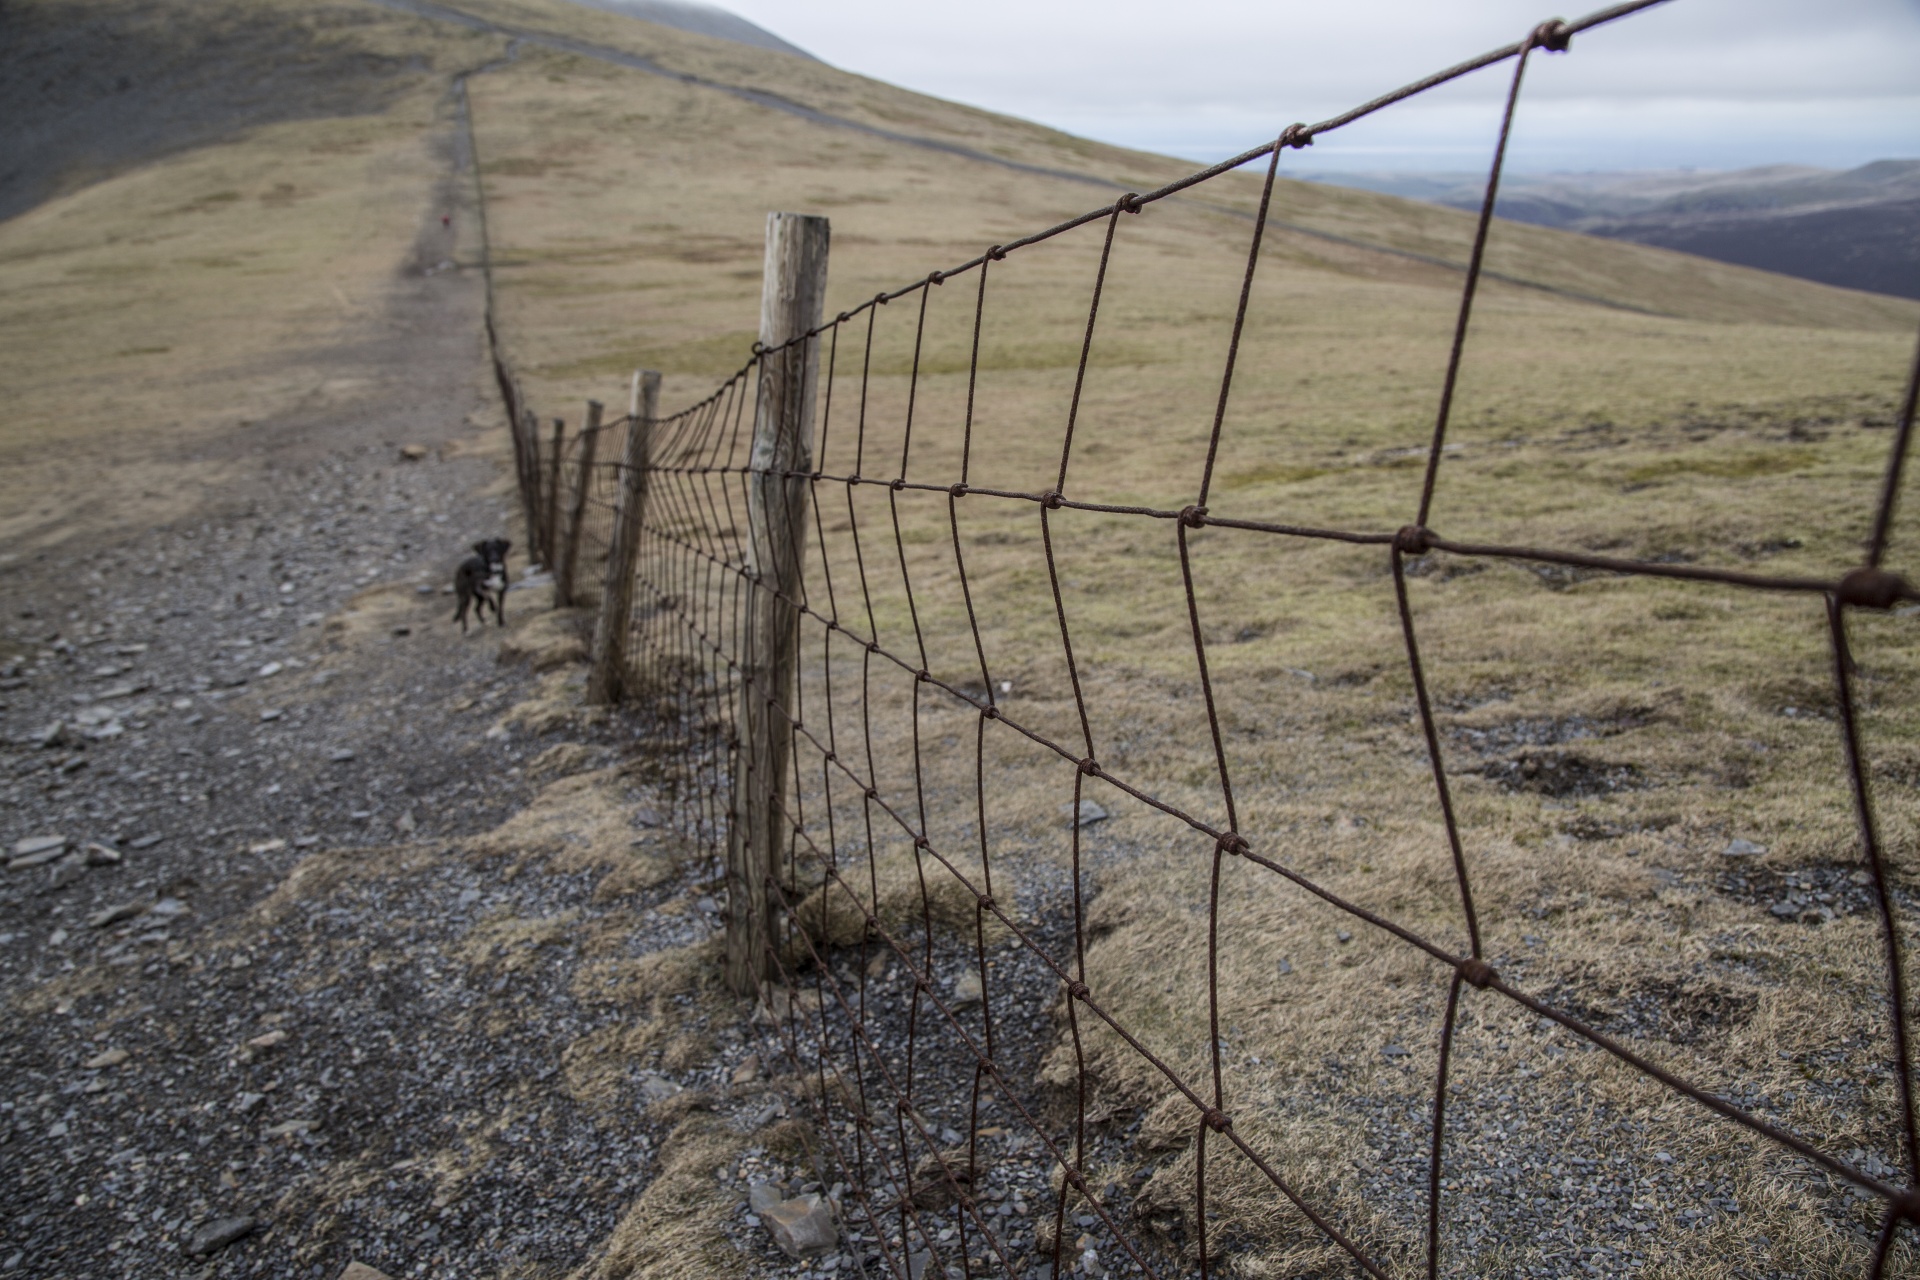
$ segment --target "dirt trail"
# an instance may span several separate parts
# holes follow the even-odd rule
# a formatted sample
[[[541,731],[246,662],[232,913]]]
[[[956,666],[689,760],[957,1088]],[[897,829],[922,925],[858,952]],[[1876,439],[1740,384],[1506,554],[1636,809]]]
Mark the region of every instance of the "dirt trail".
[[[342,391],[329,404],[259,424],[225,460],[235,477],[212,510],[125,540],[81,540],[15,565],[0,583],[0,836],[17,864],[0,873],[0,987],[9,1033],[0,1044],[0,1274],[42,1277],[335,1275],[356,1256],[396,1276],[501,1274],[572,1267],[587,1259],[648,1176],[649,1126],[619,1036],[630,1020],[620,995],[596,996],[587,971],[708,934],[708,916],[679,902],[687,886],[617,759],[606,724],[578,712],[578,640],[538,589],[509,594],[508,629],[461,635],[443,588],[468,542],[512,527],[495,408],[488,402],[479,271],[446,266],[472,216],[452,164],[377,320],[317,361]],[[682,1036],[678,1066],[728,1069],[703,1031],[654,1018],[655,1059]],[[50,861],[14,855],[50,834],[67,842]]]

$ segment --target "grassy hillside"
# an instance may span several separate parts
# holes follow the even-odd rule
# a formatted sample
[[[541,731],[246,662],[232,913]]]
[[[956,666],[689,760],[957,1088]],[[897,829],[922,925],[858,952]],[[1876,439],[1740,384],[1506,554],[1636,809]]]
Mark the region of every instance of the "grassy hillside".
[[[1817,602],[1430,557],[1410,587],[1490,947],[1499,964],[1713,1088],[1778,1099],[1769,1114],[1837,1149],[1895,1153],[1873,918],[1847,897],[1830,924],[1784,922],[1770,905],[1858,866]],[[1784,573],[1836,573],[1858,557],[1920,313],[1912,306],[1642,248],[1500,224],[1474,328],[1433,521],[1446,534]],[[1100,202],[1096,190],[807,123],[702,89],[532,49],[474,90],[507,342],[539,401],[572,419],[588,395],[617,403],[628,368],[665,369],[668,406],[695,399],[744,359],[753,336],[762,218],[770,207],[827,214],[835,225],[829,312]],[[1196,584],[1243,831],[1267,855],[1456,946],[1459,917],[1382,552],[1209,529],[1195,537]],[[1383,530],[1411,520],[1461,278],[1406,254],[1463,262],[1470,218],[1386,197],[1284,183],[1276,217],[1359,245],[1283,231],[1262,260],[1212,498],[1213,515]],[[1454,1068],[1458,1195],[1499,1193],[1513,1178],[1479,1151],[1522,1150],[1524,1193],[1587,1187],[1574,1235],[1618,1242],[1626,1213],[1653,1274],[1732,1276],[1750,1235],[1765,1235],[1766,1274],[1847,1274],[1861,1266],[1871,1216],[1729,1127],[1711,1125],[1610,1061],[1554,1043],[1504,1003],[1471,999]],[[1265,1149],[1385,1257],[1418,1255],[1422,1129],[1364,1119],[1423,1106],[1444,987],[1431,967],[1375,936],[1340,943],[1341,918],[1276,877],[1234,865],[1222,890],[1223,1027],[1232,1027],[1229,1096]],[[1081,500],[1178,508],[1194,495],[1257,188],[1236,175],[1122,224],[1093,347],[1066,491]],[[1154,522],[1066,511],[1049,526],[1099,759],[1134,786],[1224,823],[1170,528]],[[1107,786],[1094,789],[1112,818],[1086,840],[1102,871],[1088,971],[1098,997],[1192,1079],[1204,1075],[1207,843]],[[972,484],[1035,491],[1052,485],[1101,231],[1097,224],[993,267],[975,415]],[[812,599],[866,576],[878,637],[958,685],[978,681],[942,495],[826,488]],[[694,75],[727,76],[863,120],[1144,189],[1174,166],[908,95],[805,63],[712,49],[675,34],[609,29],[597,35]],[[1033,506],[968,499],[958,524],[988,665],[1020,723],[1069,745],[1079,732]],[[865,472],[897,475],[915,333],[923,331],[909,478],[944,483],[956,477],[975,284],[970,275],[913,299],[878,314],[866,390]],[[972,713],[937,698],[914,716],[912,681],[880,674],[863,699],[856,653],[807,677],[806,704],[872,718],[883,795],[925,798],[935,848],[973,848]],[[997,874],[1040,885],[1064,869],[1072,764],[996,730],[984,761]],[[1905,771],[1916,673],[1908,619],[1855,622],[1882,818],[1909,885],[1919,812]],[[1228,1159],[1218,1212],[1248,1276],[1330,1264],[1331,1256],[1248,1168]],[[1100,1102],[1178,1127],[1182,1104],[1115,1038],[1086,1032]],[[1563,1265],[1561,1243],[1461,1234],[1448,1247],[1462,1275]],[[843,337],[822,469],[851,473],[862,326]],[[1192,1177],[1191,1153],[1155,1162],[1145,1202],[1177,1217]],[[1639,1211],[1570,1160],[1624,1166]],[[1692,1216],[1719,1186],[1747,1206],[1741,1218]],[[1737,837],[1770,849],[1749,875],[1721,853]],[[489,11],[531,27],[553,11],[498,5]],[[1139,1154],[1094,1178],[1124,1184]]]
[[[386,295],[396,275],[462,252],[460,240],[417,241],[428,215],[460,192],[451,180],[451,76],[502,55],[505,41],[345,3],[312,5],[260,0],[195,4],[190,25],[176,7],[137,0],[32,0],[8,7],[7,31],[35,31],[59,47],[61,70],[135,85],[118,116],[99,106],[71,150],[78,167],[40,166],[56,196],[0,224],[0,384],[9,389],[10,415],[0,434],[0,536],[16,553],[71,537],[171,520],[219,498],[222,479],[259,462],[257,425],[368,390],[343,381],[341,353],[390,322]],[[235,115],[240,86],[279,85],[268,124]],[[28,80],[36,44],[23,40],[0,49],[0,75],[16,86]],[[11,133],[8,159],[30,157]],[[165,111],[170,120],[143,125],[142,115]],[[357,82],[367,91],[354,98],[340,90]]]
[[[505,36],[390,9],[239,0],[194,10],[283,24],[292,46],[418,59],[379,111],[282,122],[114,174],[0,225],[0,379],[15,395],[0,442],[0,534],[23,541],[189,510],[225,467],[248,465],[247,427],[329,394],[327,350],[378,336],[384,283],[448,257],[475,262],[471,218],[437,242],[431,212],[449,202],[450,78],[486,66],[469,84],[503,343],[541,412],[577,420],[589,396],[620,406],[632,368],[663,369],[667,408],[699,399],[750,353],[768,209],[823,213],[834,221],[829,313],[1132,190],[1167,182],[1185,167],[911,93],[819,64],[544,0],[465,0],[470,16],[644,56],[668,76]],[[1490,945],[1504,971],[1634,1038],[1638,1047],[1831,1147],[1897,1163],[1873,917],[1862,908],[1818,602],[1432,555],[1409,584]],[[1920,307],[1630,245],[1503,223],[1495,230],[1431,524],[1443,534],[1792,574],[1834,574],[1858,558]],[[1456,946],[1461,929],[1383,551],[1212,529],[1195,534],[1196,590],[1245,835],[1262,852]],[[1212,515],[1389,531],[1413,518],[1472,225],[1468,215],[1394,198],[1285,181],[1255,286],[1210,503]],[[1463,1197],[1500,1185],[1573,1196],[1582,1240],[1635,1236],[1651,1275],[1858,1274],[1865,1207],[1495,1000],[1471,996],[1456,1072]],[[1441,976],[1272,876],[1235,863],[1222,890],[1223,996],[1235,1114],[1330,1211],[1390,1258],[1419,1252],[1418,1105],[1430,1087]],[[1178,509],[1195,497],[1259,183],[1236,173],[1126,219],[1117,235],[1065,487],[1077,499]],[[1143,789],[1218,821],[1221,800],[1169,524],[1066,511],[1049,525],[1100,761]],[[1206,1064],[1203,974],[1209,847],[1108,787],[1089,981],[1103,1001],[1188,1074]],[[971,483],[1034,492],[1053,483],[1103,228],[1095,224],[995,264],[984,318]],[[900,649],[922,628],[932,670],[955,683],[977,678],[943,495],[825,488],[812,589],[856,580],[865,555],[877,635]],[[1012,686],[1008,713],[1061,742],[1079,733],[1033,504],[967,499],[958,526],[989,666]],[[866,386],[865,470],[889,476],[901,455],[915,341],[913,480],[956,479],[975,295],[971,275],[877,313]],[[972,713],[940,703],[913,717],[907,681],[859,692],[853,666],[811,671],[807,693],[873,714],[884,794],[913,794],[910,742],[927,742],[929,835],[944,850],[972,840]],[[1918,885],[1913,619],[1894,615],[1854,623],[1875,788],[1901,883]],[[992,848],[1030,895],[1060,883],[1073,767],[1009,733],[987,739]],[[1154,1124],[1112,1177],[1176,1222],[1191,1169],[1167,1091],[1108,1036],[1087,1046],[1101,1098]],[[1309,1233],[1230,1161],[1217,1201],[1244,1275],[1295,1274],[1328,1261]],[[824,471],[850,474],[861,368],[843,347],[820,453]],[[1526,1274],[1559,1245],[1493,1233],[1449,1256],[1464,1274]],[[769,108],[716,83],[1012,162],[1025,170]],[[1633,1205],[1579,1199],[1573,1156],[1622,1169]],[[1804,923],[1769,910],[1806,881],[1833,909]],[[1524,1129],[1531,1168],[1515,1174],[1487,1154]],[[1738,1199],[1742,1215],[1685,1216],[1708,1198]],[[1721,852],[1737,837],[1769,851],[1736,867]],[[1910,564],[1911,491],[1892,564]]]

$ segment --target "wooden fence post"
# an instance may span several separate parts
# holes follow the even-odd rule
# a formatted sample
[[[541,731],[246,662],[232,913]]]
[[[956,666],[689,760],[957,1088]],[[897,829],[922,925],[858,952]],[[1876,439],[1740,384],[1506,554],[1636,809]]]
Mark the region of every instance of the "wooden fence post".
[[[557,573],[558,515],[560,476],[564,459],[565,421],[560,418],[554,418],[546,483],[546,493],[543,503],[543,561],[550,575]]]
[[[581,530],[594,479],[593,470],[604,408],[599,401],[588,401],[587,418],[579,439],[580,453],[565,541],[561,550],[559,570],[556,578],[555,607],[570,607],[576,602],[574,588]]]
[[[524,466],[519,478],[523,508],[526,518],[527,555],[532,563],[542,564],[546,562],[542,541],[544,524],[539,487],[541,464],[537,417],[530,408],[522,408],[516,431],[524,446]]]
[[[602,594],[591,650],[592,666],[586,691],[589,704],[618,703],[626,694],[626,643],[630,626],[636,558],[646,513],[652,424],[656,415],[661,374],[652,371],[636,372],[627,439],[623,453],[621,477]]]
[[[785,787],[792,732],[791,715],[797,658],[798,626],[812,451],[818,360],[818,337],[801,339],[821,324],[831,230],[825,217],[770,212],[767,220],[757,393],[748,480],[749,594],[741,668],[741,709],[729,829],[726,967],[728,981],[736,992],[753,995],[770,972],[776,938],[775,904],[770,885],[788,824]]]

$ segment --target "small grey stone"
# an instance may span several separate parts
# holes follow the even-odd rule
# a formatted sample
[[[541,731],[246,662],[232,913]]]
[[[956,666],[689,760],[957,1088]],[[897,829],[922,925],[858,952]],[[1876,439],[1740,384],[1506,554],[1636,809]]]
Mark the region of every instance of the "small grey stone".
[[[462,908],[469,907],[479,902],[482,896],[478,889],[468,888],[461,892],[458,899],[458,905]]]
[[[151,834],[132,840],[129,844],[129,848],[138,851],[150,848],[160,843],[165,838],[157,834]]]
[[[1774,916],[1783,919],[1793,919],[1799,914],[1800,908],[1792,902],[1783,900],[1772,904],[1769,909]]]
[[[107,866],[119,864],[122,860],[122,854],[110,846],[99,843],[89,843],[85,849],[85,862],[91,866]]]
[[[256,1221],[249,1217],[236,1217],[209,1222],[194,1233],[189,1246],[189,1253],[196,1255],[207,1255],[221,1250],[252,1233],[257,1227]]]
[[[829,1204],[819,1195],[810,1193],[796,1198],[776,1202],[760,1214],[762,1222],[777,1246],[790,1257],[797,1259],[823,1255],[833,1251],[837,1245],[838,1235]]]
[[[64,853],[64,845],[48,849],[44,849],[28,854],[11,858],[6,865],[8,870],[22,870],[42,865],[54,861]]]
[[[28,857],[52,851],[55,856],[66,847],[69,842],[65,835],[42,835],[26,837],[16,841],[13,852],[15,858]]]
[[[1390,1043],[1380,1050],[1382,1056],[1391,1059],[1403,1058],[1409,1056],[1409,1050],[1397,1043]]]
[[[752,1184],[749,1189],[749,1205],[752,1212],[759,1215],[787,1198],[786,1188],[779,1181],[768,1181]]]
[[[191,910],[186,904],[177,898],[165,897],[156,902],[149,908],[147,913],[164,919],[176,917],[187,913]]]
[[[662,1100],[673,1096],[682,1091],[681,1086],[661,1075],[651,1073],[641,1081],[641,1092],[649,1102]]]
[[[268,1137],[277,1137],[306,1134],[320,1128],[319,1122],[311,1119],[299,1118],[281,1122],[266,1129],[263,1134]]]
[[[137,916],[148,910],[149,904],[143,900],[136,900],[109,907],[88,916],[87,921],[91,927],[102,928]]]
[[[1079,802],[1077,814],[1072,805],[1067,807],[1067,813],[1072,824],[1078,827],[1088,827],[1108,819],[1110,814],[1094,801],[1084,799]]]
[[[1729,857],[1750,857],[1763,855],[1768,851],[1766,846],[1744,839],[1737,838],[1730,841],[1723,851],[1723,855]]]
[[[329,752],[329,760],[336,763],[352,761],[355,757],[354,750],[343,748],[337,748]]]
[[[1350,942],[1353,936],[1349,931],[1343,929],[1336,931],[1336,941],[1343,944]]]
[[[980,1003],[983,997],[983,984],[980,974],[971,967],[962,971],[952,982],[952,1006],[957,1009],[970,1007]]]

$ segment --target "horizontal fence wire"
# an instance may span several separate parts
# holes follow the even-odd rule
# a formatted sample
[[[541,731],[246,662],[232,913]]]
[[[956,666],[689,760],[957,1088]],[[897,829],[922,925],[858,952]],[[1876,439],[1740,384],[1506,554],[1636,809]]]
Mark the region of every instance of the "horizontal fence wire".
[[[769,869],[780,932],[759,940],[775,979],[762,994],[792,1068],[807,1080],[824,1157],[849,1190],[845,1218],[863,1242],[847,1249],[905,1280],[951,1264],[962,1276],[1101,1273],[1068,1238],[1081,1228],[1115,1266],[1149,1277],[1219,1270],[1208,1200],[1220,1152],[1233,1151],[1354,1270],[1368,1275],[1441,1274],[1448,1224],[1447,1084],[1465,989],[1497,996],[1560,1027],[1676,1096],[1841,1180],[1882,1205],[1869,1274],[1886,1275],[1903,1227],[1920,1221],[1920,1170],[1905,972],[1896,902],[1861,751],[1847,615],[1920,598],[1884,561],[1920,384],[1920,355],[1905,391],[1863,562],[1837,577],[1774,575],[1549,547],[1452,540],[1429,528],[1506,151],[1530,56],[1657,2],[1643,0],[1540,26],[1509,44],[1143,195],[1135,193],[869,300],[780,347],[762,350],[702,402],[652,421],[628,681],[647,693],[652,733],[668,746],[675,823],[718,859],[738,818],[747,708],[759,705],[788,741],[778,801],[784,865]],[[1889,1069],[1902,1153],[1898,1170],[1849,1159],[1642,1053],[1564,1005],[1503,975],[1488,956],[1406,579],[1432,554],[1824,598],[1839,741],[1883,953]],[[1224,516],[1208,506],[1281,154],[1393,104],[1505,60],[1514,66],[1463,284],[1416,507],[1402,528],[1317,527]],[[1244,831],[1195,579],[1196,534],[1207,529],[1375,549],[1386,561],[1426,759],[1447,842],[1461,941],[1444,940],[1348,898],[1266,850]],[[1423,1258],[1396,1261],[1327,1209],[1227,1104],[1220,1007],[1221,879],[1230,864],[1274,876],[1448,972],[1427,1121]],[[1117,505],[1074,498],[1075,434],[1112,251],[1132,214],[1263,158],[1267,164],[1196,488],[1182,506]],[[1211,762],[1213,801],[1202,810],[1160,792],[1098,753],[1054,540],[1061,512],[1084,512],[1158,527],[1174,542]],[[1096,781],[1174,822],[1207,849],[1206,1053],[1200,1070],[1182,1069],[1120,1017],[1089,979],[1082,807]],[[982,332],[994,264],[1085,226],[1102,238],[1052,484],[1029,490],[971,485]],[[1088,1035],[1098,1028],[1185,1103],[1194,1159],[1184,1241],[1148,1240],[1090,1166]],[[1027,512],[1037,528],[1058,653],[1072,691],[1067,731],[1028,718],[1004,699],[1002,675],[988,660],[960,527],[987,509]],[[1048,927],[996,890],[995,813],[985,762],[989,735],[1013,735],[1072,771],[1064,918]],[[804,495],[803,521],[820,553],[797,594],[780,598],[799,628],[804,665],[792,704],[775,694],[752,656],[752,623],[775,588],[758,570],[749,514],[756,492]],[[957,467],[935,479],[912,469],[928,296],[965,279],[975,296]],[[812,361],[822,369],[818,448],[808,469],[775,473],[752,465],[752,437],[768,376]],[[584,491],[579,582],[598,583],[622,486],[625,418],[603,428],[593,468],[581,467],[582,440],[536,463],[535,502],[558,465],[568,494]],[[1016,1241],[982,1193],[983,1130],[1010,1132],[1053,1170],[1051,1228]],[[885,456],[869,412],[876,314],[915,295],[919,309],[899,452]],[[938,613],[914,578],[900,510],[916,494],[943,506],[957,608]],[[1004,1047],[1012,1027],[1061,1018],[1071,1081],[1045,1095]],[[954,776],[974,835],[969,848],[935,837],[929,797]],[[1043,1002],[995,988],[1016,957],[1045,978]],[[966,1132],[934,1116],[928,1095],[958,1081]],[[905,914],[882,910],[883,881],[904,872],[916,887]],[[964,673],[929,661],[929,639],[972,655]],[[979,987],[962,1000],[940,978],[956,964],[970,965]],[[940,920],[934,883],[958,891],[962,920]],[[956,712],[971,728],[932,734],[931,717]],[[875,527],[864,494],[887,509]]]

